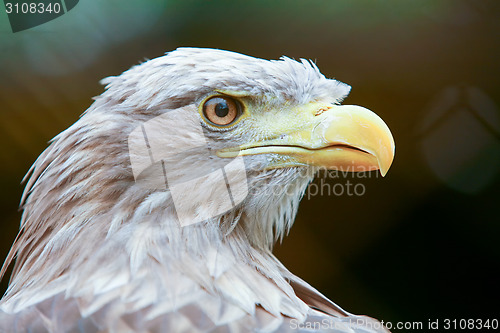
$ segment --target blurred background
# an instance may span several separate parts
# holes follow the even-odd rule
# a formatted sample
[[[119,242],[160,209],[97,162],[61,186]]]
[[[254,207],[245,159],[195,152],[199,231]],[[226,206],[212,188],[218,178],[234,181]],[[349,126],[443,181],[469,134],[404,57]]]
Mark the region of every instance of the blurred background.
[[[117,75],[135,64],[161,55],[180,46],[208,47],[226,49],[262,58],[275,59],[284,56],[313,59],[325,75],[350,84],[353,88],[345,103],[365,106],[379,114],[392,130],[396,143],[395,161],[385,179],[372,173],[341,178],[326,177],[315,180],[316,189],[324,188],[321,196],[311,190],[301,204],[295,226],[275,252],[290,270],[307,281],[349,312],[369,315],[384,321],[421,321],[440,319],[498,318],[500,247],[499,243],[500,165],[500,3],[496,1],[436,0],[405,1],[395,0],[210,1],[192,0],[148,1],[88,0],[79,2],[72,10],[48,23],[13,34],[4,8],[0,6],[0,248],[0,257],[5,257],[17,233],[20,217],[18,206],[23,187],[21,183],[23,176],[51,138],[72,124],[103,90],[98,80],[111,75]],[[348,182],[358,186],[358,194],[328,193],[328,186]],[[6,276],[1,283],[2,294],[9,282]]]

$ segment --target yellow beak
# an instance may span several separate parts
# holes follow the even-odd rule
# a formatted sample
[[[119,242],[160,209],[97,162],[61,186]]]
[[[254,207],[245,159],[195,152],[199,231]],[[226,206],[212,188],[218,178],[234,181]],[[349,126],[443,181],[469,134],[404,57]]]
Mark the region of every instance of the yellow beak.
[[[384,177],[392,163],[395,152],[395,146],[393,137],[388,127],[375,113],[363,107],[347,105],[346,106],[330,105],[320,108],[320,112],[316,111],[313,120],[298,130],[271,140],[218,151],[219,157],[234,157],[240,155],[275,154],[285,157],[272,165],[272,168],[310,165],[329,169],[354,172],[375,170],[379,169]]]

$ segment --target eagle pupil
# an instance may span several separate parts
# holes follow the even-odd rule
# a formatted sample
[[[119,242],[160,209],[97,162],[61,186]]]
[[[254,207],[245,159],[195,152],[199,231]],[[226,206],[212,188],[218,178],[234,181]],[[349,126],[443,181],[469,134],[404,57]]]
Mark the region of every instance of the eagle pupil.
[[[227,116],[229,112],[229,108],[226,102],[219,102],[215,107],[215,113],[217,116],[222,118]]]

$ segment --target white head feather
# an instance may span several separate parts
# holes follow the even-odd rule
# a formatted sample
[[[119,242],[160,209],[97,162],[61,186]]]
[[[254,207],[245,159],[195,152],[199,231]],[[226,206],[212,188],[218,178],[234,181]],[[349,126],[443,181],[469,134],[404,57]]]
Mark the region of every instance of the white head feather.
[[[192,140],[192,127],[200,125],[196,105],[216,90],[240,92],[253,97],[255,109],[283,111],[284,106],[302,105],[312,101],[338,103],[349,93],[349,86],[324,77],[313,63],[305,60],[298,62],[285,57],[276,61],[263,60],[226,51],[207,49],[183,48],[138,65],[118,76],[103,79],[106,89],[75,124],[54,138],[32,167],[22,202],[23,214],[20,233],[7,259],[6,266],[16,255],[17,261],[8,291],[2,301],[1,308],[5,313],[27,313],[22,319],[29,325],[33,307],[43,312],[47,305],[62,304],[58,314],[44,314],[63,328],[63,320],[56,316],[95,318],[101,312],[118,329],[127,314],[140,313],[144,316],[133,325],[154,325],[154,317],[167,321],[168,316],[196,303],[212,322],[235,322],[264,311],[279,319],[267,328],[282,325],[283,315],[303,321],[310,314],[311,308],[298,296],[297,288],[307,290],[320,299],[320,294],[286,270],[271,253],[272,244],[291,227],[302,195],[314,174],[301,168],[266,169],[267,160],[260,155],[246,159],[249,195],[232,210],[197,224],[179,227],[170,191],[142,186],[134,179],[127,146],[130,133],[138,126],[169,111],[182,108],[184,113],[172,131],[180,132],[173,145],[183,145]],[[207,143],[212,149],[267,136],[266,132],[247,125],[246,129],[229,132],[205,131]],[[218,158],[202,159],[194,153],[178,165],[179,170],[192,165],[211,167]],[[209,198],[214,192],[209,183],[192,191],[193,196]],[[227,313],[210,313],[214,303],[235,306]],[[349,315],[331,303],[338,317]]]

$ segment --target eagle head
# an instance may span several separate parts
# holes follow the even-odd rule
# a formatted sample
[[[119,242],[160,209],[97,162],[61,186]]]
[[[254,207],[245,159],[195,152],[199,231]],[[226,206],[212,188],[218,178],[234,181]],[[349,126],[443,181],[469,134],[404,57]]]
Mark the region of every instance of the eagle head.
[[[75,124],[55,137],[31,168],[22,201],[23,214],[20,233],[7,259],[4,269],[13,258],[17,259],[9,288],[0,305],[4,313],[32,315],[34,307],[43,312],[44,304],[62,304],[60,310],[75,321],[91,318],[98,324],[97,313],[106,313],[104,326],[119,322],[125,315],[141,314],[142,326],[196,304],[201,309],[215,299],[235,309],[230,316],[236,322],[238,318],[254,318],[256,311],[263,311],[282,324],[286,317],[305,322],[313,308],[335,317],[350,316],[287,270],[271,253],[273,243],[287,232],[293,223],[300,200],[308,184],[320,169],[330,169],[358,172],[379,169],[384,176],[394,159],[394,142],[388,127],[376,114],[360,106],[339,105],[351,90],[348,85],[323,76],[314,63],[306,60],[296,61],[286,57],[270,61],[216,49],[180,48],[161,57],[144,62],[117,76],[104,79],[105,90]],[[205,309],[204,313],[216,327],[230,321]],[[57,322],[59,316],[44,313],[46,317]]]

